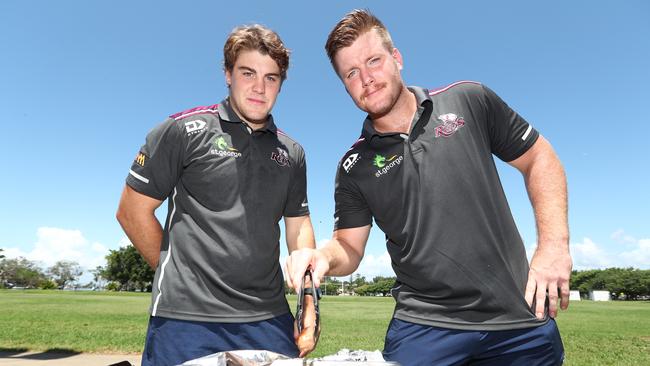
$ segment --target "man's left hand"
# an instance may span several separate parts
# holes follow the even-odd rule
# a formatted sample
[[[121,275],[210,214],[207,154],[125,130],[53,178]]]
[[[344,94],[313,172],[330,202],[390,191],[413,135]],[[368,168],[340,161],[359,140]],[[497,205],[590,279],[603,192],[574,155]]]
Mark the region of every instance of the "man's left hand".
[[[525,293],[525,298],[528,305],[532,307],[533,299],[535,299],[536,305],[534,311],[537,318],[544,319],[544,309],[546,297],[548,291],[549,307],[549,316],[554,319],[557,315],[558,289],[561,301],[560,306],[562,310],[566,310],[569,305],[569,283],[572,267],[572,261],[568,248],[564,249],[546,248],[542,249],[538,247],[533,256],[530,267]]]

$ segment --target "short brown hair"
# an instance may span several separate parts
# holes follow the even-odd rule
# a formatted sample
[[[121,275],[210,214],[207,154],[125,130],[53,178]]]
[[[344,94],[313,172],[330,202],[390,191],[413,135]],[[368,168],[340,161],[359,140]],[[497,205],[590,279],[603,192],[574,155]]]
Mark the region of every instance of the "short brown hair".
[[[355,9],[344,16],[335,26],[329,35],[325,45],[325,49],[332,65],[334,65],[334,58],[337,52],[341,49],[350,46],[360,36],[371,30],[375,29],[381,38],[384,46],[390,53],[393,49],[393,43],[390,34],[382,22],[367,9]]]
[[[270,29],[258,24],[237,27],[230,33],[224,45],[223,53],[224,53],[224,70],[232,71],[237,58],[242,51],[255,50],[264,55],[269,55],[277,64],[280,70],[281,79],[285,81],[289,64],[289,59],[290,51],[286,48],[278,34]]]

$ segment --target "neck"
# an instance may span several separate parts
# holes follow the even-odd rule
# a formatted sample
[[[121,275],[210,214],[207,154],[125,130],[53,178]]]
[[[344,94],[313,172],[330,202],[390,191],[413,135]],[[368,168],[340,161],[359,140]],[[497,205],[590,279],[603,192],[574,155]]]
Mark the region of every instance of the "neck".
[[[228,104],[229,102],[231,108],[237,115],[241,120],[243,122],[253,131],[258,130],[263,128],[267,125],[268,121],[268,115],[267,115],[265,120],[261,121],[251,121],[245,118],[234,103],[232,103],[232,101],[229,96],[228,99]]]
[[[412,121],[417,109],[417,102],[414,94],[407,89],[404,85],[397,100],[388,113],[380,116],[370,116],[373,123],[373,127],[379,132],[384,133],[390,132],[409,133]]]
[[[268,118],[266,121],[260,122],[252,122],[245,119],[241,116],[239,116],[244,123],[252,130],[254,131],[257,130],[264,128],[267,124],[268,122]]]

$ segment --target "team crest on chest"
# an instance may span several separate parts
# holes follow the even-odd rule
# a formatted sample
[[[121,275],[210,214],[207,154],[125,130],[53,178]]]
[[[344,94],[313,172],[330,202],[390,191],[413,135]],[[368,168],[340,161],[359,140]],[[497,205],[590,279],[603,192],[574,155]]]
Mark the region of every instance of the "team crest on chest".
[[[435,137],[448,137],[452,135],[466,124],[463,118],[452,113],[449,113],[441,115],[436,118],[442,123],[435,127]]]
[[[271,160],[274,160],[278,165],[283,166],[290,166],[290,162],[288,152],[285,150],[279,147],[276,148],[277,151],[271,153]]]

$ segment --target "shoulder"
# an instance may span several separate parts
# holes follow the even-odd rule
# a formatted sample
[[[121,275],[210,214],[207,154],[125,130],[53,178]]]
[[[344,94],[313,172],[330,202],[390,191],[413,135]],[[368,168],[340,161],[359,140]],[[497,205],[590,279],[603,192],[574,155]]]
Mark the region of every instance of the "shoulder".
[[[279,142],[286,147],[290,148],[290,154],[304,155],[304,150],[300,143],[296,140],[290,136],[284,131],[276,127],[276,135]]]
[[[461,80],[463,81],[458,81],[445,86],[434,88],[429,90],[429,98],[442,97],[446,97],[474,95],[476,96],[484,94],[484,86],[480,82],[467,80]]]
[[[211,116],[218,115],[218,110],[219,104],[214,104],[207,106],[199,106],[179,112],[173,114],[169,116],[169,118],[177,121],[192,117],[199,117],[202,115],[207,115]]]
[[[188,136],[191,136],[199,133],[205,130],[212,123],[218,121],[219,113],[218,109],[220,104],[214,104],[212,105],[196,107],[172,114],[168,118],[167,123],[175,125],[178,129]]]
[[[491,105],[500,100],[498,96],[490,89],[485,85],[479,82],[473,81],[459,81],[443,87],[429,90],[429,99],[443,105],[465,106],[472,109],[477,108],[484,110],[489,109]]]

